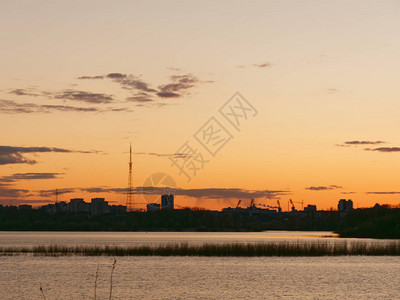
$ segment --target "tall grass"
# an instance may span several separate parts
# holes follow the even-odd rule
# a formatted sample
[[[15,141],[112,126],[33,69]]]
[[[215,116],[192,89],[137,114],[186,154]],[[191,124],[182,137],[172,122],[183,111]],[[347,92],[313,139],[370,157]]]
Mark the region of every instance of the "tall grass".
[[[199,245],[183,243],[179,244],[171,244],[151,246],[146,245],[132,246],[127,247],[121,246],[66,246],[54,245],[27,247],[4,247],[0,248],[0,256],[11,255],[19,255],[26,254],[44,256],[70,256],[74,255],[83,256],[235,256],[239,257],[264,256],[333,256],[354,255],[377,256],[387,255],[394,256],[400,255],[400,241],[394,241],[382,243],[375,242],[323,242],[277,242],[255,243],[235,243],[213,244],[208,243]]]

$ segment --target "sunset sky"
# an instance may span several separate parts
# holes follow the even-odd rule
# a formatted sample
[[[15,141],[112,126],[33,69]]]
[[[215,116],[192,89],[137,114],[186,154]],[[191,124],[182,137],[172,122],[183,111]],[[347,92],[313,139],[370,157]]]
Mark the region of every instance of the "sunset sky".
[[[288,200],[317,205],[318,209],[336,208],[339,198],[353,199],[355,207],[368,207],[377,203],[400,204],[399,172],[400,168],[400,71],[400,1],[74,1],[5,1],[0,2],[0,205],[30,204],[37,206],[55,201],[54,189],[58,189],[60,202],[79,197],[88,201],[95,197],[104,197],[112,204],[125,204],[128,179],[129,145],[133,148],[133,185],[137,191],[153,173],[168,173],[177,184],[176,205],[217,209],[234,205],[241,198],[245,207],[253,197],[256,203],[275,206],[278,198],[286,211]],[[229,138],[213,157],[195,137],[201,136],[209,121],[218,123]],[[240,126],[236,128],[219,111],[231,98],[238,91],[252,108],[240,118]],[[170,160],[188,161],[197,157],[180,151],[187,141],[207,162],[189,180]],[[141,194],[135,194],[135,202],[146,203]]]

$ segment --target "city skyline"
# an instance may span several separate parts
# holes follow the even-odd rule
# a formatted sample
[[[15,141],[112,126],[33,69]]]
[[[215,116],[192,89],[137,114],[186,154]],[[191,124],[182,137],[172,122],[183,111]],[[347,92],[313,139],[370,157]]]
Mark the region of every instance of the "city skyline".
[[[133,182],[135,203],[147,202],[140,194],[147,179],[158,172],[168,174],[176,183],[176,205],[217,209],[236,205],[238,200],[275,205],[278,199],[284,204],[290,199],[316,205],[321,209],[335,208],[339,198],[352,198],[355,207],[372,207],[375,203],[396,205],[400,203],[400,188],[397,182],[397,169],[400,165],[400,125],[397,114],[399,91],[397,87],[400,42],[396,37],[400,22],[397,13],[400,4],[395,1],[340,1],[335,3],[311,1],[255,1],[251,6],[241,2],[180,3],[179,12],[163,1],[131,3],[124,1],[89,3],[43,1],[40,6],[31,1],[6,2],[0,11],[2,71],[0,75],[0,123],[2,130],[0,148],[0,204],[30,204],[38,206],[55,201],[55,189],[59,191],[59,202],[75,198],[105,198],[112,204],[126,204],[128,181],[129,143],[133,148]],[[179,151],[188,140],[202,154],[204,164],[189,181],[173,164],[173,158],[186,158]],[[220,113],[237,91],[255,109],[237,129]],[[205,149],[201,143],[202,130],[213,122],[225,130],[225,139],[213,150]]]

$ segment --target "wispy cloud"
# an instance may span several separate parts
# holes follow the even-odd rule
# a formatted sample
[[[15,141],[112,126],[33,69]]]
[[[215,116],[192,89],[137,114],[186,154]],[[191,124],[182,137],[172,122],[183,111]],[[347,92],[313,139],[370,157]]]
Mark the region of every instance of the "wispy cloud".
[[[41,91],[39,91],[33,88],[25,88],[27,89],[17,88],[19,89],[14,89],[9,92],[11,94],[13,94],[19,96],[29,96],[33,97],[46,96],[48,95],[48,93]]]
[[[88,92],[69,89],[67,89],[60,93],[55,95],[54,98],[59,99],[78,101],[95,104],[106,103],[111,103],[113,100],[112,96],[102,93],[94,93]]]
[[[17,181],[24,180],[36,180],[51,179],[55,179],[59,178],[61,175],[64,175],[64,173],[17,173],[8,176],[4,176],[0,177],[0,183],[13,183]]]
[[[49,105],[47,104],[41,105],[30,103],[16,103],[15,101],[5,100],[0,100],[0,113],[9,114],[26,114],[41,113],[64,112],[92,113],[99,113],[119,111],[126,112],[132,112],[131,108],[123,107],[118,108],[108,107],[104,108],[92,107],[81,107],[65,105]]]
[[[366,148],[363,150],[368,151],[388,152],[386,153],[394,152],[400,152],[400,147],[381,147],[377,148]]]
[[[104,76],[100,75],[101,76],[81,76],[77,78],[79,79],[104,79]]]
[[[0,185],[0,197],[5,198],[5,197],[14,198],[25,196],[27,196],[30,191],[26,189],[18,189],[6,187]]]
[[[316,191],[323,191],[328,190],[341,189],[342,187],[343,186],[334,185],[330,185],[328,186],[314,186],[306,187],[307,190]]]
[[[382,191],[380,192],[366,192],[366,194],[372,194],[383,195],[387,195],[400,194],[400,192],[396,191]]]
[[[133,154],[140,155],[144,155],[160,157],[168,157],[181,158],[185,158],[190,157],[190,155],[182,153],[169,154],[165,153],[147,152],[136,152]]]
[[[346,141],[342,144],[338,144],[335,146],[344,147],[357,146],[374,145],[383,144],[387,142],[381,141],[377,141],[359,140],[354,140],[352,141]]]
[[[133,92],[132,96],[126,98],[127,101],[132,102],[137,102],[140,106],[149,105],[153,105],[158,99],[179,98],[190,94],[190,90],[202,83],[210,83],[213,81],[204,81],[191,74],[187,74],[173,75],[168,78],[170,82],[160,85],[156,88],[151,87],[151,84],[145,81],[140,77],[130,74],[119,73],[115,72],[116,73],[110,73],[106,75],[88,76],[82,76],[77,78],[82,79],[103,79],[101,78],[109,79],[119,84],[123,88]]]
[[[280,190],[251,190],[236,188],[209,188],[189,189],[171,188],[174,192],[175,195],[184,196],[202,199],[250,199],[254,198],[277,199],[281,196],[290,194],[290,191]],[[57,190],[61,193],[85,192],[90,193],[108,193],[127,194],[127,188],[97,187],[88,187],[86,188],[67,188]],[[165,191],[166,187],[135,187],[133,191],[136,194],[149,194],[162,195]],[[42,190],[38,191],[41,196],[53,196],[56,190],[52,190]]]
[[[93,151],[81,151],[66,149],[51,147],[24,147],[4,146],[0,146],[0,165],[13,164],[34,164],[38,162],[34,160],[27,158],[24,154],[31,153],[47,153],[51,152],[62,153],[96,153]]]
[[[355,140],[357,141],[347,141],[343,143],[346,145],[373,145],[386,143],[383,141],[368,141],[362,140],[364,141],[359,141]]]
[[[272,65],[272,63],[268,62],[264,62],[266,63],[257,64],[253,64],[253,66],[260,68],[264,68],[271,67]]]

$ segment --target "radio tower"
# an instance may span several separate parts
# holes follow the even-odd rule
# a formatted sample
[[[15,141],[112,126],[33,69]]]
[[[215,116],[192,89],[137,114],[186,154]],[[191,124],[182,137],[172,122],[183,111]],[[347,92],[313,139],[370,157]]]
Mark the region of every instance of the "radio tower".
[[[127,200],[126,204],[127,208],[127,211],[130,212],[134,210],[134,203],[132,187],[132,168],[133,164],[132,159],[132,147],[130,143],[130,153],[129,170],[128,185],[127,196]]]

